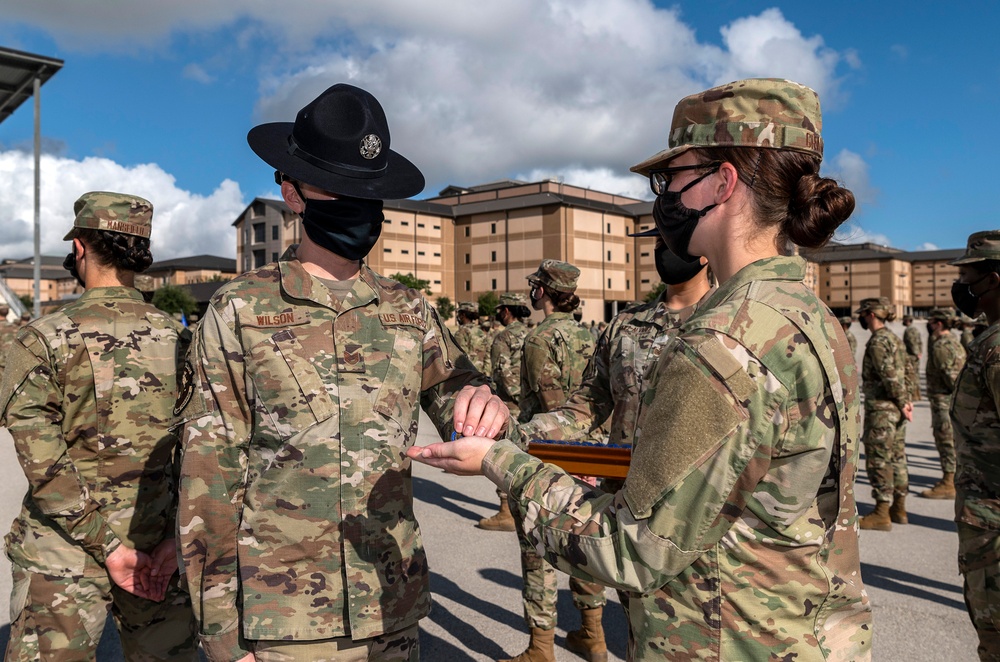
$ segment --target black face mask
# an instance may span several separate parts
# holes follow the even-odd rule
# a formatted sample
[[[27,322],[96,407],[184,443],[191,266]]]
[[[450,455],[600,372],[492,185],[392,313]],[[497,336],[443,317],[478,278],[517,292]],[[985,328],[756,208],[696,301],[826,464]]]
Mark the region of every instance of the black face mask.
[[[699,274],[705,267],[700,261],[690,262],[681,259],[664,246],[657,246],[654,250],[656,269],[663,283],[670,285],[677,285],[689,281]]]
[[[951,293],[953,301],[960,312],[969,317],[974,318],[977,316],[979,303],[982,294],[977,295],[972,292],[972,286],[977,285],[984,280],[990,277],[989,273],[973,283],[964,283],[957,281],[953,283]]]
[[[75,252],[71,251],[64,260],[63,267],[69,271],[79,284],[81,287],[86,288],[85,283],[77,269]]]
[[[867,315],[861,315],[858,319],[859,323],[863,330],[868,330],[869,328],[868,319]]]
[[[686,262],[694,262],[698,260],[698,256],[691,255],[688,251],[690,241],[699,220],[716,205],[709,205],[699,211],[686,207],[681,201],[681,194],[719,169],[716,168],[695,179],[678,191],[667,191],[657,196],[653,209],[653,217],[660,234],[666,245],[677,257]]]
[[[322,200],[308,199],[304,198],[306,206],[302,216],[304,229],[309,238],[319,246],[349,260],[359,260],[365,257],[375,245],[380,235],[384,218],[382,201],[343,197],[333,200]]]

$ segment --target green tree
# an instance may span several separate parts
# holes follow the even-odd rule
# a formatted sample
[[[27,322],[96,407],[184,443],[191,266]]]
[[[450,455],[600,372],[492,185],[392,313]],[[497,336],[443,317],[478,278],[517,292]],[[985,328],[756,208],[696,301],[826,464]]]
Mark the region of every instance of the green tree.
[[[153,305],[164,312],[170,314],[179,313],[183,313],[187,316],[198,312],[198,303],[188,290],[174,285],[164,285],[155,291],[152,300]]]
[[[452,317],[455,310],[455,306],[447,296],[441,296],[436,299],[436,309],[441,320],[445,322],[449,321]]]
[[[654,300],[665,290],[666,286],[664,283],[660,282],[658,285],[645,296],[645,302],[651,302]]]
[[[19,298],[26,310],[33,310],[34,301],[31,295],[24,294],[19,296]]]
[[[491,317],[495,314],[497,306],[499,305],[499,295],[494,291],[490,291],[483,294],[478,297],[478,305],[480,317]]]
[[[428,296],[432,294],[430,287],[430,281],[417,278],[411,273],[403,274],[397,273],[389,276],[389,278],[393,279],[411,288],[422,292]]]

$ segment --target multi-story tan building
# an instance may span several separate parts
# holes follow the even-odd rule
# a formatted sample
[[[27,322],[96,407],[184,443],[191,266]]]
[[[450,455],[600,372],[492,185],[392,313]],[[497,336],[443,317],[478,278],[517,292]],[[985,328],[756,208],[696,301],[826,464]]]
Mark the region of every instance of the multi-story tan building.
[[[383,233],[366,262],[383,275],[410,274],[429,283],[433,299],[444,295],[454,302],[474,301],[487,292],[528,291],[526,278],[545,257],[567,261],[582,269],[577,292],[583,302],[584,320],[608,320],[626,305],[642,299],[659,284],[653,252],[655,239],[627,236],[653,227],[652,203],[549,180],[530,183],[506,180],[470,187],[450,186],[427,200],[386,201]],[[934,306],[951,305],[950,288],[958,270],[946,264],[962,250],[908,252],[873,244],[831,245],[820,251],[802,252],[807,262],[806,282],[838,315],[851,314],[865,297],[887,296],[895,303],[897,314],[925,312]],[[290,245],[301,240],[301,221],[282,201],[255,199],[233,223],[237,230],[237,266],[242,272],[274,260]]]
[[[169,284],[174,285],[190,285],[194,284],[230,280],[237,275],[236,266],[236,260],[212,255],[201,255],[189,257],[179,258],[155,262],[143,273],[152,279],[153,288]]]
[[[79,296],[84,290],[63,266],[64,256],[42,256],[40,272],[40,301],[44,309],[50,308],[58,302]],[[0,265],[0,276],[16,296],[34,300],[34,257],[20,260],[4,260]]]

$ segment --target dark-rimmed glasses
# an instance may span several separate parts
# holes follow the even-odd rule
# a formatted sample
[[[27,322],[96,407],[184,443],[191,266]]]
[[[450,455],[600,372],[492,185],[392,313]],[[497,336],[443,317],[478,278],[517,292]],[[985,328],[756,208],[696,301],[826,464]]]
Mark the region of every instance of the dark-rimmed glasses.
[[[705,176],[719,169],[723,162],[721,161],[714,161],[706,163],[671,167],[651,170],[649,174],[650,187],[652,192],[656,195],[661,195],[666,192],[674,176],[679,173],[684,171],[702,169],[712,169]]]

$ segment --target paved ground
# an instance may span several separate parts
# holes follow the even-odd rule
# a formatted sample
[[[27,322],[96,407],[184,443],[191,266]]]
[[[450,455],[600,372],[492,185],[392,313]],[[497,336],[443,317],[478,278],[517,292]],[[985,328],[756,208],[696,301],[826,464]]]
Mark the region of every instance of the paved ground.
[[[422,654],[427,661],[491,660],[520,652],[527,640],[520,607],[518,549],[513,534],[483,532],[472,525],[496,508],[494,487],[484,478],[457,478],[423,466],[414,467],[417,512],[431,564],[434,608],[422,625]],[[930,416],[926,401],[916,405],[915,420],[908,427],[908,457],[911,474],[910,525],[895,527],[891,533],[865,532],[861,540],[864,579],[875,608],[875,660],[975,660],[976,637],[965,613],[956,561],[957,544],[951,502],[921,500],[913,494],[931,485],[941,473],[930,432]],[[0,527],[5,532],[24,492],[24,482],[6,431],[0,431]],[[604,617],[612,660],[624,660],[626,625],[620,608],[613,604]],[[562,649],[566,631],[579,625],[567,588],[560,593],[557,659],[567,662],[580,659]],[[10,577],[5,558],[0,561],[0,623],[7,623]],[[98,657],[101,661],[121,659],[111,627]],[[862,468],[857,485],[861,512],[871,509],[870,491]],[[433,427],[422,424],[422,444],[432,439]],[[855,329],[862,349],[868,334]],[[9,626],[3,625],[0,635],[5,643]],[[609,602],[617,599],[609,592]]]

